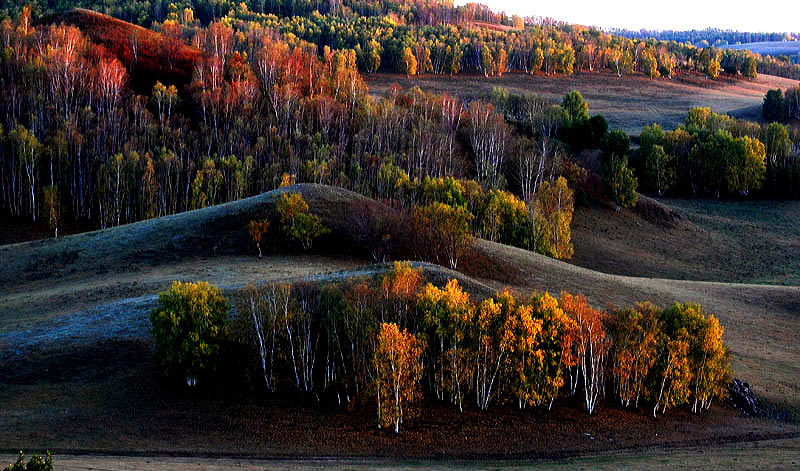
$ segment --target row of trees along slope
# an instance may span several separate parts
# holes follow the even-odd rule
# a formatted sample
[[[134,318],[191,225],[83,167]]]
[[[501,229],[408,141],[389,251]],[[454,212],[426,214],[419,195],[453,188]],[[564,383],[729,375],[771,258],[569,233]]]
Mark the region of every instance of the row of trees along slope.
[[[600,30],[543,18],[521,18],[493,12],[483,5],[471,4],[454,8],[451,2],[424,2],[410,1],[388,2],[346,0],[342,2],[324,3],[308,0],[294,0],[290,2],[219,2],[197,1],[159,2],[154,5],[124,2],[112,3],[88,0],[68,3],[59,8],[80,7],[95,9],[129,21],[157,28],[174,36],[186,35],[185,30],[219,21],[232,25],[243,34],[247,34],[254,24],[331,49],[351,49],[357,52],[359,67],[366,72],[385,71],[412,75],[419,73],[453,74],[461,72],[500,75],[508,71],[572,74],[574,70],[585,71],[609,70],[621,76],[639,72],[651,77],[672,77],[676,71],[695,71],[715,79],[723,71],[752,78],[759,72],[794,78],[800,77],[800,67],[769,56],[763,56],[746,51],[700,47],[684,42],[632,38],[606,33]],[[35,12],[52,13],[49,4],[34,3]],[[10,17],[18,14],[22,5],[5,10]]]
[[[468,406],[487,411],[495,403],[511,403],[518,407],[551,407],[559,396],[578,396],[588,413],[593,413],[601,398],[635,409],[646,400],[655,413],[688,403],[696,413],[709,409],[714,398],[724,397],[729,379],[728,352],[718,320],[695,304],[676,304],[664,311],[646,302],[626,309],[594,310],[583,297],[562,293],[560,301],[545,293],[521,302],[507,290],[475,303],[454,279],[441,288],[423,281],[421,271],[399,262],[390,271],[374,280],[358,279],[337,283],[249,286],[237,295],[236,318],[227,322],[229,306],[218,289],[203,283],[176,283],[159,298],[159,305],[151,314],[157,362],[173,380],[194,385],[213,380],[218,357],[231,339],[248,344],[260,387],[269,391],[286,390],[330,398],[342,405],[352,405],[365,398],[377,401],[378,425],[398,432],[402,423],[413,420],[423,394],[446,402],[461,410]]]

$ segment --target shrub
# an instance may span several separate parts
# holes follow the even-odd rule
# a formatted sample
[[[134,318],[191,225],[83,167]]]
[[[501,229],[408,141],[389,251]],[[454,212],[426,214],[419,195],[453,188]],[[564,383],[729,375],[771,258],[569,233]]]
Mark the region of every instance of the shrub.
[[[5,471],[53,471],[53,463],[51,454],[48,450],[45,457],[34,455],[25,466],[24,453],[20,450],[17,461],[13,464],[8,465],[5,469]]]
[[[300,193],[283,193],[277,205],[284,234],[293,240],[300,242],[304,250],[308,250],[312,247],[313,241],[317,238],[330,232],[328,228],[323,225],[319,216],[309,213],[309,207]]]
[[[154,359],[167,377],[184,379],[189,386],[194,386],[201,375],[214,371],[220,343],[224,339],[226,331],[226,323],[230,308],[220,289],[205,282],[193,283],[174,281],[167,292],[160,293],[157,306],[151,313],[150,318],[154,340]]]

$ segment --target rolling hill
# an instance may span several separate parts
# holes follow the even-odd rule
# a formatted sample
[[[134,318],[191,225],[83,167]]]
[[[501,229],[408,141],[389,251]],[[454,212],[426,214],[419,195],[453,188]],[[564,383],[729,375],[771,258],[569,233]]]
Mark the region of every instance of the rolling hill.
[[[173,279],[202,279],[220,285],[229,295],[248,282],[301,279],[323,280],[378,275],[387,268],[354,255],[346,241],[354,240],[353,228],[341,214],[354,201],[364,197],[339,188],[311,185],[299,185],[224,205],[85,234],[0,247],[0,256],[5,262],[0,269],[0,355],[11,368],[4,381],[17,385],[0,394],[0,399],[20,412],[0,419],[1,430],[15,430],[26,411],[54,398],[47,384],[67,383],[76,391],[122,384],[129,361],[146,362],[149,338],[146,316],[158,293]],[[611,275],[557,261],[531,252],[477,239],[474,245],[490,266],[512,264],[520,273],[512,279],[498,279],[490,269],[481,276],[468,277],[433,265],[424,265],[426,276],[439,283],[456,276],[477,297],[507,286],[521,294],[540,290],[582,292],[597,306],[624,305],[648,299],[662,306],[677,301],[699,302],[718,315],[725,329],[725,339],[731,348],[734,374],[750,382],[763,400],[796,418],[800,407],[800,366],[800,335],[795,328],[800,310],[800,287],[684,281]],[[327,246],[323,255],[270,254],[262,261],[251,255],[245,232],[246,221],[269,212],[277,194],[299,190],[341,242]],[[737,434],[755,424],[745,425],[729,413],[721,413],[726,425],[711,426],[703,433]],[[82,399],[64,397],[56,396],[81,410],[94,411],[117,407]],[[759,434],[787,433],[792,427],[769,423],[758,425]],[[99,442],[73,427],[83,448]],[[47,413],[36,420],[37,428],[56,423]],[[0,434],[0,449],[10,446],[10,436]],[[138,435],[121,422],[119,433]],[[94,363],[98,355],[105,360],[102,368]],[[156,440],[148,447],[165,446]],[[673,421],[658,426],[674,427]],[[150,413],[162,415],[157,407]],[[30,392],[23,400],[22,390]]]

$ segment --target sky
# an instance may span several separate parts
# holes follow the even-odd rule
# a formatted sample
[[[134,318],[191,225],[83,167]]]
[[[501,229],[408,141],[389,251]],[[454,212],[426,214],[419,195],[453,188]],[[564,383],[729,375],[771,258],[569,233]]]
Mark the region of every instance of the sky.
[[[800,3],[796,0],[761,0],[757,1],[733,0],[672,0],[658,1],[624,0],[472,0],[487,5],[495,11],[504,10],[509,14],[550,17],[561,21],[605,28],[616,27],[634,30],[644,29],[677,30],[703,29],[711,27],[751,32],[800,32]],[[465,4],[468,0],[455,0],[456,5]]]

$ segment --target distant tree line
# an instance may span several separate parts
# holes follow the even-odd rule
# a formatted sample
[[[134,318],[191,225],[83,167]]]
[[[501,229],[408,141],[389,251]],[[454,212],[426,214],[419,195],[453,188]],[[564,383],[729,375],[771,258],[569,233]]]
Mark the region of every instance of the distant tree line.
[[[690,110],[682,125],[671,131],[664,131],[656,124],[643,128],[640,139],[641,143],[634,165],[645,189],[660,194],[670,192],[674,194],[741,197],[750,195],[797,198],[800,194],[800,132],[776,122],[763,125],[712,112],[707,108],[695,108]]]
[[[752,77],[758,72],[795,78],[800,77],[800,67],[766,56],[753,55],[748,51],[723,51],[682,42],[630,37],[606,33],[597,29],[540,19],[509,17],[476,3],[454,8],[451,2],[425,1],[400,1],[394,2],[345,0],[341,2],[321,2],[314,0],[289,0],[236,2],[199,0],[170,2],[159,0],[136,2],[99,2],[89,0],[72,4],[59,4],[57,11],[76,6],[91,8],[128,21],[159,29],[170,28],[176,24],[189,28],[222,20],[246,35],[254,23],[286,35],[333,49],[352,49],[356,51],[360,70],[368,72],[383,71],[411,75],[432,73],[437,74],[478,73],[490,76],[512,71],[527,73],[560,74],[570,75],[576,71],[612,71],[620,76],[640,73],[650,77],[671,77],[679,71],[696,71],[713,78],[718,77],[723,59],[730,65],[723,70]],[[23,6],[14,3],[1,10],[13,18]],[[37,14],[55,11],[47,4],[33,3]]]
[[[692,44],[697,47],[720,46],[759,42],[796,41],[800,39],[800,34],[789,32],[744,32],[709,28],[701,30],[687,30],[683,31],[665,30],[632,30],[612,28],[608,31],[613,34],[634,39],[645,39],[654,38],[658,40]]]

